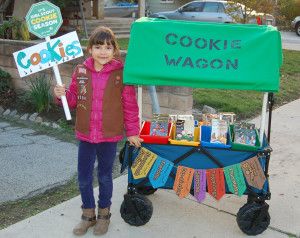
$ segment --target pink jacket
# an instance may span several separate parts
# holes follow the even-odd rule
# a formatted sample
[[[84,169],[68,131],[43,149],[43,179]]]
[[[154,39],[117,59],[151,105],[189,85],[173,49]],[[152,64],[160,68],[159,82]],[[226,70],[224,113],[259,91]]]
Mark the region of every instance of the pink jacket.
[[[86,141],[91,143],[110,142],[116,142],[122,140],[123,135],[121,135],[109,138],[104,138],[103,134],[102,125],[102,104],[104,92],[110,73],[115,70],[122,69],[123,67],[123,63],[117,60],[113,60],[106,64],[104,66],[100,72],[95,71],[94,66],[94,61],[92,57],[89,57],[84,63],[88,70],[90,70],[92,75],[92,85],[93,89],[92,100],[92,106],[90,118],[90,133],[88,136],[77,131],[76,132],[76,137],[80,140]],[[139,128],[138,105],[137,105],[135,88],[132,86],[125,85],[122,94],[122,100],[124,119],[124,127],[127,137],[137,135],[139,135]],[[66,93],[67,100],[70,108],[75,109],[77,105],[77,84],[75,71],[72,76],[72,81],[69,88]]]

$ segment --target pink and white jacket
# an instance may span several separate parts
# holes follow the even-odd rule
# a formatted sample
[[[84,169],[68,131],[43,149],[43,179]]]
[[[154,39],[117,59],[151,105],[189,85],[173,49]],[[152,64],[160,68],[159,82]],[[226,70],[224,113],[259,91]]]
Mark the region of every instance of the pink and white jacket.
[[[123,135],[119,135],[112,137],[107,138],[103,136],[102,109],[103,97],[107,82],[108,82],[109,76],[114,70],[118,70],[123,69],[123,63],[120,61],[114,59],[103,66],[103,68],[98,73],[94,68],[94,60],[91,56],[90,58],[86,59],[84,63],[85,67],[91,72],[92,84],[92,102],[89,126],[89,133],[88,135],[78,132],[80,131],[75,131],[77,139],[88,142],[92,143],[109,142],[116,142],[122,140]],[[125,85],[124,86],[121,99],[123,108],[124,126],[125,132],[127,137],[137,135],[139,135],[139,128],[138,105],[137,105],[135,88],[133,86]],[[77,105],[77,85],[76,72],[74,72],[72,76],[72,80],[68,90],[66,92],[66,97],[70,108],[75,109]]]

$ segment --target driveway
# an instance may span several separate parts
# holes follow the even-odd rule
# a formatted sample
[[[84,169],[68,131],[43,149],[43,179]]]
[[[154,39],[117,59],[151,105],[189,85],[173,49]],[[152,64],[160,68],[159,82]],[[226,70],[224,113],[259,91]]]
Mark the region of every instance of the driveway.
[[[282,43],[282,47],[283,49],[294,50],[300,51],[300,37],[296,35],[296,33],[294,31],[290,32],[286,32],[282,31],[281,34]]]

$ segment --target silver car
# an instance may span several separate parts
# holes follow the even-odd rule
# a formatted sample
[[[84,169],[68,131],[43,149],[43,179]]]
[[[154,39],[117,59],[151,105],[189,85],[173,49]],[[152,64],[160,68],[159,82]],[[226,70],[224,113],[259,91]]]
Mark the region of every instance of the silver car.
[[[201,0],[203,1],[192,1],[173,11],[161,12],[155,13],[150,15],[150,17],[166,19],[171,19],[193,21],[216,22],[227,23],[231,23],[236,22],[236,19],[243,19],[243,12],[245,8],[244,4],[239,4],[229,3],[226,1],[209,0],[207,1]],[[266,24],[275,25],[275,18],[271,14],[257,13],[253,11],[248,15],[247,23],[257,24],[257,17],[261,17],[261,23]],[[230,14],[227,13],[230,12]]]
[[[194,1],[189,3],[188,3],[177,9],[173,11],[161,12],[155,13],[149,16],[152,17],[166,19],[188,20],[193,21],[218,22],[227,23],[231,23],[235,21],[231,16],[224,12],[227,7],[227,1]],[[242,12],[237,11],[235,14],[242,16]]]
[[[292,22],[292,27],[294,28],[297,35],[300,36],[300,16],[297,16]]]

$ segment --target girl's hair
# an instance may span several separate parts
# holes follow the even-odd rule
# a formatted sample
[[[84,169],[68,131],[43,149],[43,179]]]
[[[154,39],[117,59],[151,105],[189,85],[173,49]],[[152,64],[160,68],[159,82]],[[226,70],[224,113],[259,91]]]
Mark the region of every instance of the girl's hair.
[[[91,49],[93,45],[102,45],[106,43],[106,44],[111,45],[114,47],[114,57],[118,59],[122,58],[121,57],[120,54],[120,50],[114,34],[112,30],[110,28],[101,26],[99,27],[98,27],[94,30],[89,38],[87,49]]]

